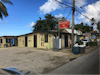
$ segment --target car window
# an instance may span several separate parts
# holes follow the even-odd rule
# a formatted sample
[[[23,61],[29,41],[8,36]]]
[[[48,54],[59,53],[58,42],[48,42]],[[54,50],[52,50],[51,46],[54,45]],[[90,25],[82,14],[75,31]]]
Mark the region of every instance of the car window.
[[[88,40],[84,40],[82,41],[86,41]]]

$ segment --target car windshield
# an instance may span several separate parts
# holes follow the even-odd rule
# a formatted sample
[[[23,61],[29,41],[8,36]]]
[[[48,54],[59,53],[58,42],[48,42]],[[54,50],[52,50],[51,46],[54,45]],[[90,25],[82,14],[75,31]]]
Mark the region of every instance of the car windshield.
[[[86,41],[88,40],[84,40],[82,41]]]

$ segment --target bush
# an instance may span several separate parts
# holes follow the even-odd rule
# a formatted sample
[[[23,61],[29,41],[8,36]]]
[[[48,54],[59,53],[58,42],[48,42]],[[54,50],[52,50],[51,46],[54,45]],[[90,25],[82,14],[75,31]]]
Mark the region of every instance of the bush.
[[[89,46],[97,46],[97,42],[89,42]]]
[[[75,42],[79,44],[77,45],[83,45],[83,42],[79,41]]]

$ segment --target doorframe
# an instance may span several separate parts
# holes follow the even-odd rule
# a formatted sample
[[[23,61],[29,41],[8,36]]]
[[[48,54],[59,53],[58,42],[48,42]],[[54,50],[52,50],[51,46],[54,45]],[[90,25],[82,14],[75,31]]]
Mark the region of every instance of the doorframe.
[[[27,40],[29,39],[26,40],[27,36],[25,36],[25,46],[26,48],[28,44]]]
[[[38,48],[37,47],[37,36],[38,35],[34,35],[34,47]],[[36,40],[35,41],[35,36],[36,36]],[[35,43],[36,41],[36,45],[35,47]]]

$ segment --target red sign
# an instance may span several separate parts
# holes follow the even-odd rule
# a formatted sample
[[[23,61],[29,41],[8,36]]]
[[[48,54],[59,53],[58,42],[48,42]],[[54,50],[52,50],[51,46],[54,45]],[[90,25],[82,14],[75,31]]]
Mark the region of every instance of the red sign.
[[[87,37],[90,37],[90,34],[87,34]]]
[[[63,29],[71,27],[70,26],[70,21],[60,21],[59,24],[59,29]]]

